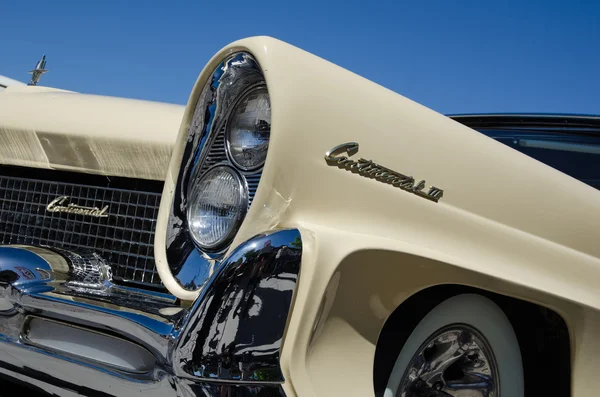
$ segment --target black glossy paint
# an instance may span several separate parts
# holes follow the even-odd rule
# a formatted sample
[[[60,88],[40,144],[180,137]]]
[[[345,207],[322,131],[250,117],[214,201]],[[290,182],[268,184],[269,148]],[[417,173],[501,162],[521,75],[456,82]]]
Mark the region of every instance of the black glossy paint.
[[[243,248],[233,252],[224,263],[203,294],[197,300],[188,324],[176,349],[173,361],[175,371],[201,378],[240,381],[254,381],[283,382],[283,377],[279,364],[281,342],[297,282],[301,257],[301,238],[299,232],[294,229],[258,236],[243,244]]]

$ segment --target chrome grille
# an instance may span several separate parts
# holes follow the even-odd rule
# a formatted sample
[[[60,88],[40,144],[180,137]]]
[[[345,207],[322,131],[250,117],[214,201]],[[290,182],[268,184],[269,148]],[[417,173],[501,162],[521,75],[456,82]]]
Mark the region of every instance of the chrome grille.
[[[225,146],[225,134],[223,129],[217,136],[210,146],[210,148],[202,165],[201,174],[202,174],[211,167],[216,164],[222,162],[226,162],[227,158]]]
[[[38,179],[27,177],[0,175],[0,244],[22,244],[43,245],[78,250],[91,250],[97,253],[111,264],[114,280],[163,288],[155,266],[153,246],[154,242],[154,234],[160,199],[159,188],[152,191],[134,190],[110,187],[110,178],[102,177],[107,182],[102,186],[78,182],[74,183],[53,180],[52,175],[48,178]],[[83,215],[47,211],[46,206],[59,196],[69,196],[70,202],[80,206],[101,208],[108,205],[108,217],[103,218]],[[94,176],[84,176],[84,181],[96,179]],[[36,171],[36,173],[52,173],[56,171]],[[128,186],[128,180],[121,184]]]

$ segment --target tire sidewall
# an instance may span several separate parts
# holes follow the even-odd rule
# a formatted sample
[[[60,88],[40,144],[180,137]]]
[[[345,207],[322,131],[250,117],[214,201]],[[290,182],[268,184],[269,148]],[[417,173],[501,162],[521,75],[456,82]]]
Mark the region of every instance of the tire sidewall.
[[[405,371],[416,352],[429,337],[442,328],[455,324],[466,324],[478,330],[487,341],[495,357],[498,373],[501,396],[524,397],[524,381],[521,355],[519,345],[515,334],[510,322],[504,313],[494,302],[487,298],[476,294],[463,294],[449,298],[430,311],[417,325],[402,348],[393,368],[383,397],[396,397],[400,383]]]

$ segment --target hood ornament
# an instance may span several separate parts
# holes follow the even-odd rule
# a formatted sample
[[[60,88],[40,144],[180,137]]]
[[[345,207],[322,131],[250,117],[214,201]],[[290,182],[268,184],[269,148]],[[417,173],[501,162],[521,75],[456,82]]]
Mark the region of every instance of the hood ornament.
[[[43,57],[36,64],[34,69],[30,71],[29,70],[29,74],[32,74],[31,80],[29,84],[28,85],[32,86],[36,86],[38,83],[42,75],[48,71],[48,70],[45,69],[46,65],[46,57],[44,54]]]
[[[104,206],[103,208],[79,206],[70,202],[70,198],[67,196],[61,196],[51,201],[46,207],[47,212],[60,212],[72,214],[93,216],[94,217],[108,217],[108,205]]]

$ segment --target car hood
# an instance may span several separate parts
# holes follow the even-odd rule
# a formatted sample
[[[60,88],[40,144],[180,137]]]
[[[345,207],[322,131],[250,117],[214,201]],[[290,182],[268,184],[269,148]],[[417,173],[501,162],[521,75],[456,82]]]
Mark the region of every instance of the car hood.
[[[32,87],[28,90],[5,91],[0,94],[0,164],[75,171],[96,174],[158,180],[164,180],[174,142],[181,123],[184,107],[177,105],[121,98],[81,94],[39,87]]]

